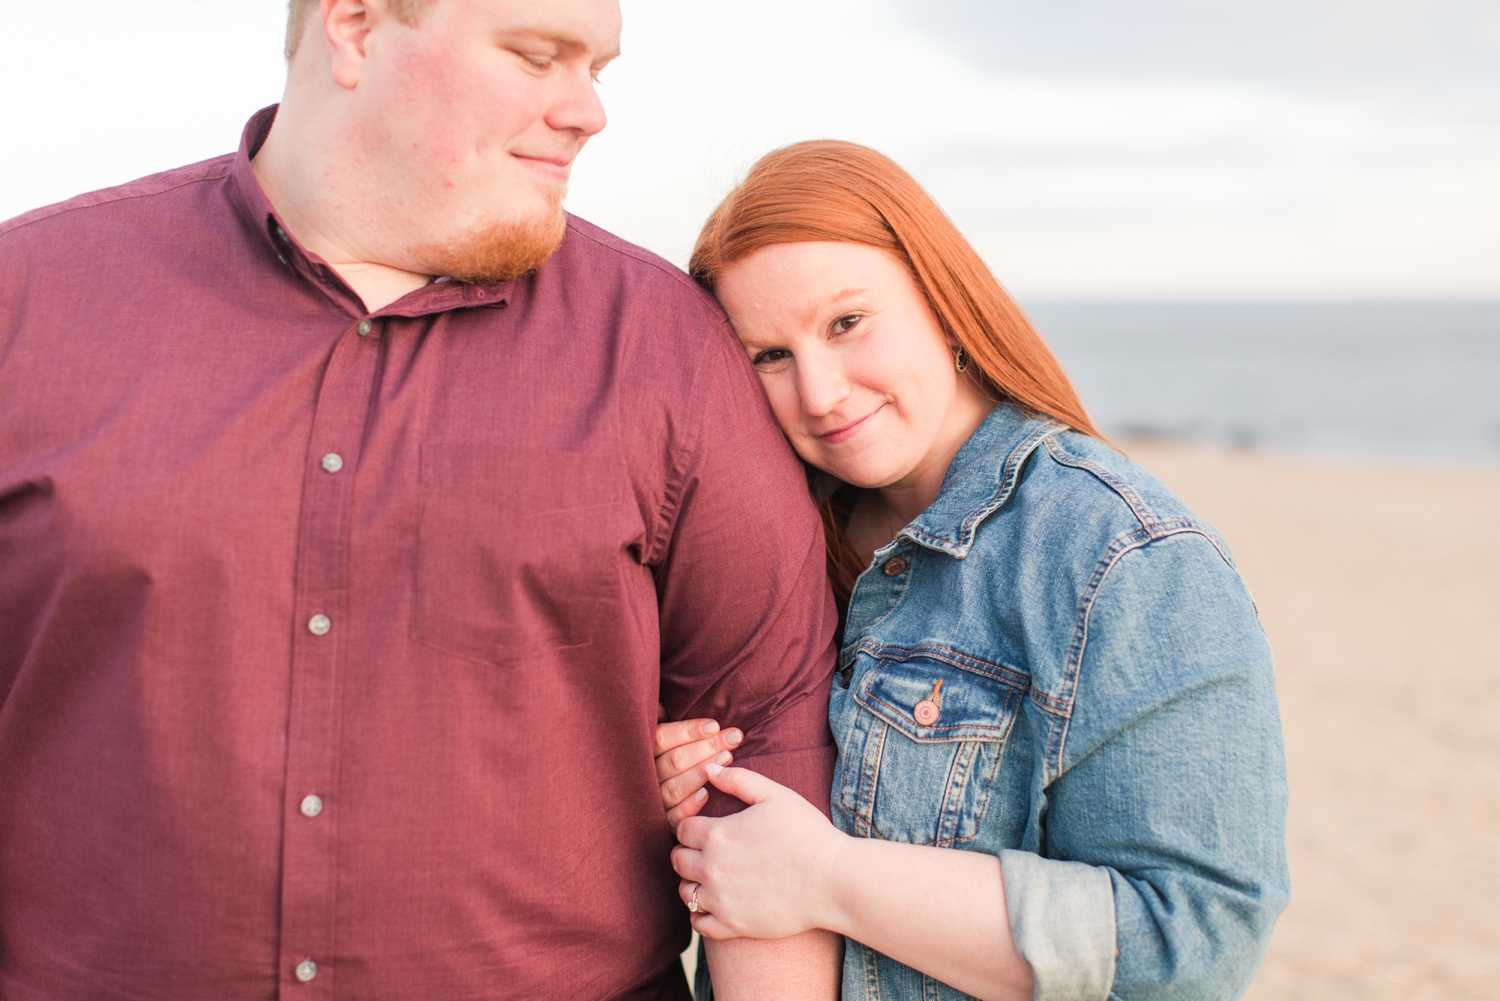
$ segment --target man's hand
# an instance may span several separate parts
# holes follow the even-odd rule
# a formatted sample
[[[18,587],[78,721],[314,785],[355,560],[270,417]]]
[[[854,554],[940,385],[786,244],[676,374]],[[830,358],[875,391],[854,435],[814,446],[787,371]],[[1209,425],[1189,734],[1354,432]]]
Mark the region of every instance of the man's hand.
[[[676,828],[680,845],[673,850],[672,864],[683,881],[679,890],[685,904],[690,904],[695,890],[701,911],[692,915],[692,926],[708,940],[737,938],[780,939],[818,928],[828,928],[832,907],[834,866],[843,842],[848,840],[820,812],[797,793],[745,768],[724,768],[710,762],[702,767],[715,787],[750,804],[746,810],[725,818],[686,817]]]
[[[663,804],[667,811],[667,819],[675,831],[682,819],[696,815],[708,801],[706,764],[713,763],[723,767],[732,761],[731,749],[743,742],[743,732],[734,728],[722,730],[713,719],[693,719],[676,722],[660,722],[655,737],[656,766]]]

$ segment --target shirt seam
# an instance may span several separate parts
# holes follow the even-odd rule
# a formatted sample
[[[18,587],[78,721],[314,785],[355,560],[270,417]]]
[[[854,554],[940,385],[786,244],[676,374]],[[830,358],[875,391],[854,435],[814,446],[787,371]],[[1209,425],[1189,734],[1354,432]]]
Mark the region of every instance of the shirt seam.
[[[691,419],[684,435],[685,440],[680,450],[680,454],[670,456],[671,469],[663,495],[663,501],[655,519],[657,525],[648,544],[646,564],[655,567],[666,558],[691,471],[701,464],[706,437],[704,429],[708,407],[709,388],[713,381],[712,367],[726,360],[714,350],[713,338],[705,338],[709,343],[693,374]],[[704,309],[707,319],[713,319],[712,314]]]
[[[157,190],[117,194],[107,198],[85,204],[71,204],[74,199],[34,210],[30,219],[23,216],[4,224],[0,224],[0,236],[21,231],[31,226],[72,213],[111,205],[125,201],[164,195],[183,187],[203,183],[221,181],[232,174],[232,164],[224,164],[222,171],[176,182]]]
[[[694,374],[692,388],[692,420],[684,436],[686,440],[678,455],[671,456],[671,471],[650,534],[643,561],[648,566],[658,566],[665,558],[677,519],[690,470],[698,464],[704,439],[703,426],[708,405],[706,383],[711,381],[712,373],[706,371],[713,362],[721,360],[709,346],[702,349],[709,354],[701,360]],[[585,221],[569,215],[568,227],[570,232],[604,250],[648,266],[670,279],[689,293],[707,325],[733,337],[733,330],[723,316],[715,315],[703,300],[704,290],[687,276],[649,253],[627,245],[621,246],[600,239],[583,228]],[[705,338],[711,346],[713,338]]]
[[[681,455],[668,444],[669,469],[661,504],[654,519],[644,561],[647,566],[658,567],[665,559],[670,546],[691,469],[697,466],[701,457],[700,446],[703,440],[702,426],[707,406],[707,390],[700,391],[702,383],[708,381],[703,372],[709,362],[703,359],[695,369],[692,388],[692,426],[685,429],[685,436],[690,440],[681,447]]]
[[[814,694],[815,688],[778,705],[776,700],[780,695],[780,691],[761,694],[762,703],[772,708],[756,724],[757,729],[764,726]],[[796,586],[808,572],[810,562],[820,573],[823,566],[821,555],[823,540],[820,531],[814,536],[804,556],[802,567],[791,589],[794,594],[798,590]],[[784,595],[777,600],[775,614],[765,632],[774,633],[782,620],[794,606],[794,602]],[[741,658],[733,657],[724,665],[731,671]],[[712,684],[718,684],[723,678],[722,674]],[[748,755],[744,760],[751,760]],[[826,744],[817,747],[830,746]]]
[[[628,244],[616,245],[598,238],[574,223],[586,223],[586,221],[570,215],[568,226],[570,231],[609,252],[626,257],[648,266],[661,273],[691,292],[700,309],[704,308],[702,297],[709,294],[689,276],[649,252]],[[719,324],[728,326],[723,317],[712,317]]]

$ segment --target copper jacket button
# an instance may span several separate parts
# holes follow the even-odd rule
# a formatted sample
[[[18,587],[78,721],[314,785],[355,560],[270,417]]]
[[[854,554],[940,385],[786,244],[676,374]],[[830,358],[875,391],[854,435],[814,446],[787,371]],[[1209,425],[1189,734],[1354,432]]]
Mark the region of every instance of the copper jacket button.
[[[882,573],[888,577],[894,577],[900,575],[908,568],[909,564],[907,560],[901,557],[893,557],[885,562],[882,567]]]
[[[924,726],[930,726],[936,722],[940,713],[938,705],[930,699],[925,699],[916,704],[913,711],[913,716],[917,723]]]

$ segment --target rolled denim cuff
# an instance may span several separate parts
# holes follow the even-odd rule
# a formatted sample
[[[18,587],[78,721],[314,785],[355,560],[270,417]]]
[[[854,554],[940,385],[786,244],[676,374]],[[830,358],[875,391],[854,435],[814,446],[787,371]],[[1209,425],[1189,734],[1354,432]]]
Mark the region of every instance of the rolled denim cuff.
[[[1006,850],[999,852],[1012,937],[1019,956],[1032,968],[1035,984],[1033,1001],[1105,1001],[1111,991],[1115,971],[1116,927],[1113,882],[1107,869],[1076,862],[1046,859],[1029,852]]]

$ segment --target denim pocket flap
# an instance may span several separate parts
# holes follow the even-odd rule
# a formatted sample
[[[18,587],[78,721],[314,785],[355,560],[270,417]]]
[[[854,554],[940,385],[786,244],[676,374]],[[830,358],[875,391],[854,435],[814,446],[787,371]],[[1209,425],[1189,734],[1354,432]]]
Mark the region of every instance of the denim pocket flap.
[[[905,735],[919,742],[980,740],[1002,742],[1008,737],[1025,690],[1000,678],[979,674],[933,657],[917,656],[895,660],[880,660],[855,689],[855,697],[860,704]]]

